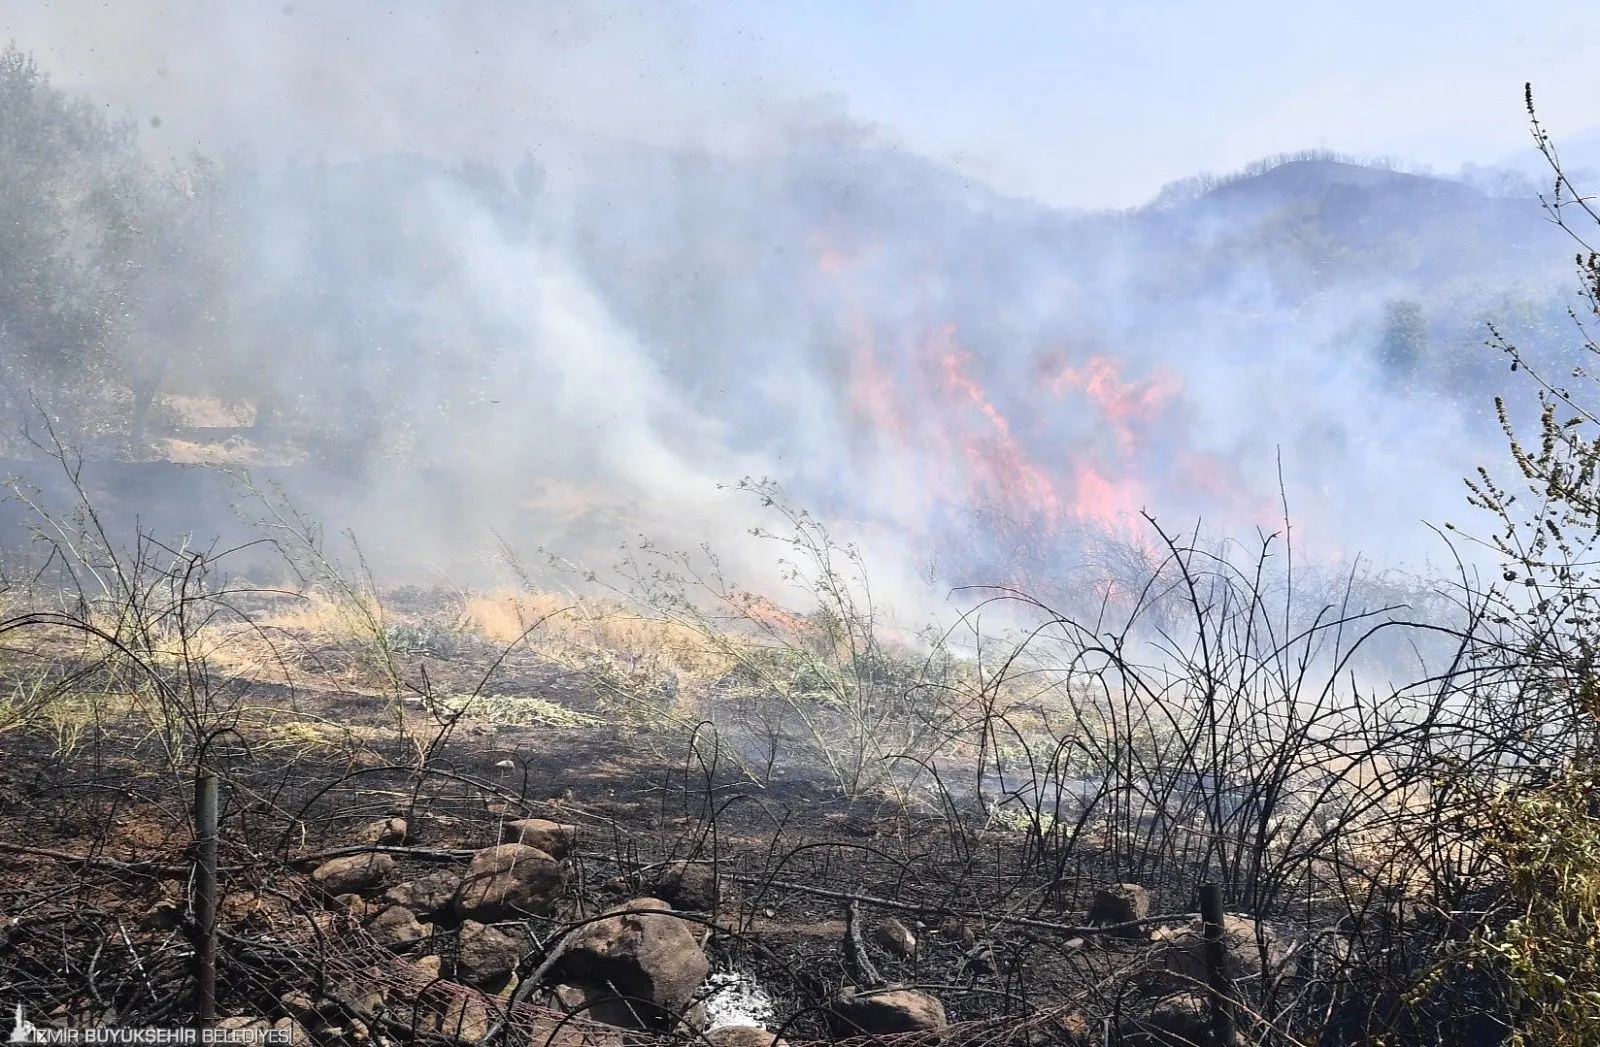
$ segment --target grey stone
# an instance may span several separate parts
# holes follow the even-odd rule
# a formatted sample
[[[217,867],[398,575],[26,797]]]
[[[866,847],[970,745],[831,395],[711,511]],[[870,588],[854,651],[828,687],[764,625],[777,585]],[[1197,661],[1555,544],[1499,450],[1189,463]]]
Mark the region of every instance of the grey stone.
[[[329,895],[357,894],[377,888],[392,878],[396,864],[389,855],[380,853],[360,853],[331,859],[321,864],[312,874],[312,881]]]
[[[458,888],[454,904],[459,917],[492,921],[545,910],[564,889],[565,881],[560,864],[546,852],[524,844],[503,844],[476,852]]]

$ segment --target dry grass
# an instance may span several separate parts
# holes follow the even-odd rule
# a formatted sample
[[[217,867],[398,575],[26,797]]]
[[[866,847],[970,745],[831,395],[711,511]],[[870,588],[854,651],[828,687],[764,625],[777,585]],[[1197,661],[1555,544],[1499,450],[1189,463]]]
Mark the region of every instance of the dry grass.
[[[231,436],[219,441],[197,441],[176,436],[154,441],[163,459],[179,464],[237,468],[246,468],[300,464],[308,457],[302,452],[286,453],[281,447],[265,448],[241,436]]]
[[[215,397],[168,395],[163,398],[163,403],[177,418],[182,425],[193,427],[240,427],[254,425],[256,411],[253,405],[243,403],[230,405]]]
[[[292,601],[285,601],[272,611],[262,616],[258,623],[261,628],[299,635],[325,643],[340,643],[370,638],[371,623],[384,620],[384,611],[381,601],[375,593],[363,593],[348,600],[336,600],[317,590],[313,590]]]
[[[606,656],[633,665],[649,665],[657,670],[699,680],[714,679],[730,671],[736,662],[727,643],[708,637],[700,629],[661,618],[645,616],[618,603],[597,598],[572,598],[550,592],[522,593],[505,590],[467,597],[463,601],[462,616],[469,627],[491,643],[510,646],[524,637],[535,650],[558,656]]]

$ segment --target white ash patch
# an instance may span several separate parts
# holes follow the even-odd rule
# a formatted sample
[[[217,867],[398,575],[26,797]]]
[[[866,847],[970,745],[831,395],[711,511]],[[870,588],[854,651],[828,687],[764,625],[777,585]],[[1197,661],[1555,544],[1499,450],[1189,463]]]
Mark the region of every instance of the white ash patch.
[[[731,1026],[755,1026],[771,1029],[775,1014],[772,999],[752,976],[736,970],[712,972],[705,981],[710,993],[704,1000],[707,1016],[706,1031]]]

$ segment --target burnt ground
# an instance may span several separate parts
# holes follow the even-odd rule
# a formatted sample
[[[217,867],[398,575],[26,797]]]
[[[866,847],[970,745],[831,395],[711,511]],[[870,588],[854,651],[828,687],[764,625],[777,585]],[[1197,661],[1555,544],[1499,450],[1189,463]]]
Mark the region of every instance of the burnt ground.
[[[752,975],[773,998],[775,1023],[795,1042],[827,1035],[818,1008],[851,977],[844,960],[845,905],[857,897],[867,925],[894,916],[914,931],[918,947],[905,958],[873,946],[869,956],[886,978],[939,995],[953,1022],[972,1022],[973,1039],[1100,1043],[1105,1018],[1116,1013],[1150,941],[1127,941],[1082,927],[1096,887],[1130,878],[1130,869],[1081,840],[1067,853],[1021,831],[995,826],[972,805],[907,805],[885,795],[848,800],[824,775],[794,767],[755,783],[703,738],[692,750],[657,733],[613,722],[499,727],[463,717],[444,728],[421,705],[334,683],[353,660],[348,651],[326,650],[309,661],[323,671],[314,687],[218,679],[212,691],[296,712],[284,722],[334,724],[344,735],[336,746],[255,721],[217,739],[209,761],[222,779],[219,1014],[299,1019],[321,1042],[427,1040],[413,1014],[431,994],[465,992],[448,980],[458,930],[448,913],[433,918],[429,936],[393,949],[377,947],[347,903],[318,896],[307,875],[321,859],[355,845],[363,826],[398,815],[409,825],[392,881],[465,866],[472,851],[498,843],[504,822],[531,815],[578,827],[565,890],[554,908],[515,921],[541,955],[573,924],[612,903],[656,892],[662,866],[675,861],[710,864],[720,886],[709,904],[692,904],[713,968]],[[58,1023],[180,1024],[194,1019],[192,751],[174,754],[159,726],[123,722],[89,729],[68,748],[57,733],[0,734],[0,1004]],[[536,695],[576,713],[605,716],[607,707],[572,673],[520,654],[498,667],[495,693]],[[413,659],[407,673],[437,693],[474,686],[485,666],[470,650],[451,659]],[[1192,880],[1172,876],[1173,887],[1152,883],[1152,911],[1181,925],[1193,908]],[[1324,991],[1279,985],[1307,993],[1303,1010],[1331,1006]],[[323,1001],[317,1025],[285,1000]],[[380,1018],[353,997],[377,986]]]

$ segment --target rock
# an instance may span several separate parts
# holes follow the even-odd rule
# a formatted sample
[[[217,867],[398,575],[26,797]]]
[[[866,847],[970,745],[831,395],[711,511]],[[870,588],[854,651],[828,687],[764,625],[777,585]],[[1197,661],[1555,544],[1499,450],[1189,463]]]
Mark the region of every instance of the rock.
[[[287,1014],[295,1018],[305,1018],[310,1016],[316,1011],[316,1005],[310,995],[300,990],[292,990],[279,997],[279,1004]]]
[[[725,1026],[704,1033],[704,1039],[714,1047],[789,1047],[787,1041],[777,1038],[774,1033],[764,1028],[753,1026]]]
[[[574,1021],[560,1022],[547,1018],[535,1017],[531,1019],[528,1042],[539,1047],[624,1047],[623,1031],[615,1028],[603,1029],[606,1004],[601,1005],[599,1014],[589,1006],[589,1001],[615,995],[606,990],[562,984],[544,991],[532,1001],[536,1006],[574,1016]]]
[[[1245,917],[1225,914],[1223,920],[1224,942],[1224,970],[1231,979],[1238,979],[1261,973],[1261,954],[1257,938],[1258,930],[1268,945],[1268,965],[1274,965],[1283,958],[1271,926]],[[1180,928],[1159,928],[1154,936],[1158,946],[1153,955],[1154,964],[1164,972],[1205,984],[1208,978],[1205,961],[1205,945],[1201,920],[1195,920]]]
[[[677,1031],[686,1037],[693,1038],[704,1032],[709,1020],[709,1013],[703,1001],[696,1001],[687,1010],[683,1012],[679,1022]]]
[[[1209,1005],[1205,997],[1197,993],[1182,992],[1154,1000],[1148,1010],[1127,1022],[1125,1032],[1120,1042],[1126,1047],[1209,1047],[1212,1041]]]
[[[479,986],[486,986],[501,980],[514,971],[527,950],[527,943],[513,934],[468,919],[460,926],[457,979]]]
[[[933,1032],[942,1030],[948,1025],[943,1004],[937,997],[917,990],[895,989],[865,992],[846,985],[828,1006],[828,1022],[834,1036],[840,1038],[863,1035],[880,1035],[908,1032]]]
[[[598,885],[598,889],[601,893],[614,896],[619,896],[633,892],[633,886],[627,877],[619,875],[609,878]]]
[[[902,958],[909,958],[915,954],[917,945],[916,936],[898,919],[890,917],[876,923],[871,932],[872,942],[892,955]]]
[[[147,931],[164,931],[173,929],[183,923],[185,914],[183,907],[172,902],[163,902],[157,904],[140,920],[139,929]]]
[[[1421,911],[1414,900],[1407,899],[1401,889],[1391,886],[1380,887],[1368,904],[1341,917],[1336,926],[1340,933],[1350,938],[1381,948],[1390,943],[1409,929],[1414,929],[1421,918]]]
[[[361,843],[390,846],[398,846],[404,843],[408,829],[406,820],[399,817],[390,817],[367,824],[356,834],[356,841]]]
[[[505,1001],[509,1001],[520,984],[520,979],[516,973],[512,972],[502,978],[490,983],[493,991],[496,996]]]
[[[1150,900],[1148,890],[1139,884],[1119,883],[1097,890],[1086,921],[1093,926],[1112,926],[1145,920],[1150,914]],[[1133,939],[1144,939],[1150,935],[1143,928],[1134,927],[1112,932],[1118,937]]]
[[[463,995],[453,995],[439,1023],[439,1034],[465,1044],[475,1044],[483,1040],[494,1023],[494,1016],[488,1004],[475,996]]]
[[[662,914],[672,906],[657,898],[638,898],[605,910],[605,917],[576,930],[557,966],[557,972],[583,984],[615,986],[616,992],[643,1002],[635,1005],[644,1025],[665,1026],[688,1006],[710,970],[707,959],[686,920]]]
[[[335,905],[342,909],[358,922],[363,922],[376,910],[364,899],[359,894],[351,893],[337,895],[333,900]]]
[[[705,864],[676,861],[667,864],[655,879],[653,889],[654,895],[671,903],[673,907],[686,911],[709,912],[718,904],[720,883],[711,866]]]
[[[388,889],[383,897],[392,904],[403,905],[419,913],[432,913],[448,908],[461,881],[461,876],[449,870],[438,870],[415,879],[398,884]]]
[[[960,969],[962,974],[974,977],[992,977],[999,972],[999,963],[992,947],[987,943],[980,942],[976,944],[963,955]]]
[[[586,1021],[604,1024],[623,1029],[636,1029],[652,1023],[665,1023],[665,1013],[652,1010],[650,1014],[643,1014],[635,1002],[620,996],[610,988],[578,982],[557,984],[550,992],[550,1004],[557,1009]]]
[[[383,973],[378,967],[368,967],[365,972],[341,977],[333,986],[335,993],[344,1000],[354,1004],[359,1011],[370,1013],[380,1011],[387,1004],[387,995]],[[319,1012],[326,1016],[342,1013],[342,1007],[331,998],[319,1004]]]
[[[523,844],[504,844],[477,851],[455,895],[454,905],[460,917],[491,921],[540,911],[546,908],[564,888],[564,875],[558,862],[546,852]]]
[[[1091,1041],[1089,1020],[1081,1012],[1071,1011],[1063,1014],[1058,1013],[1054,1020],[1054,1026],[1064,1038],[1067,1047],[1089,1047]]]
[[[357,894],[379,887],[393,876],[396,864],[390,855],[379,853],[363,853],[334,858],[320,864],[312,874],[312,881],[327,894],[336,896],[351,893]]]
[[[527,818],[503,823],[501,831],[501,843],[519,843],[538,848],[559,860],[567,858],[576,832],[575,826],[540,818]]]
[[[429,981],[438,980],[442,975],[442,958],[437,955],[427,955],[416,960],[416,966]]]
[[[419,922],[415,914],[403,906],[392,905],[384,909],[367,924],[367,931],[379,944],[390,947],[404,944],[429,936],[432,930],[431,926]]]
[[[568,983],[558,983],[547,991],[552,1006],[569,1014],[579,1010],[586,1004],[589,998],[589,991],[587,987]]]
[[[956,918],[948,918],[940,924],[939,932],[942,936],[967,945],[975,944],[976,938],[976,933],[973,927],[967,921]]]

